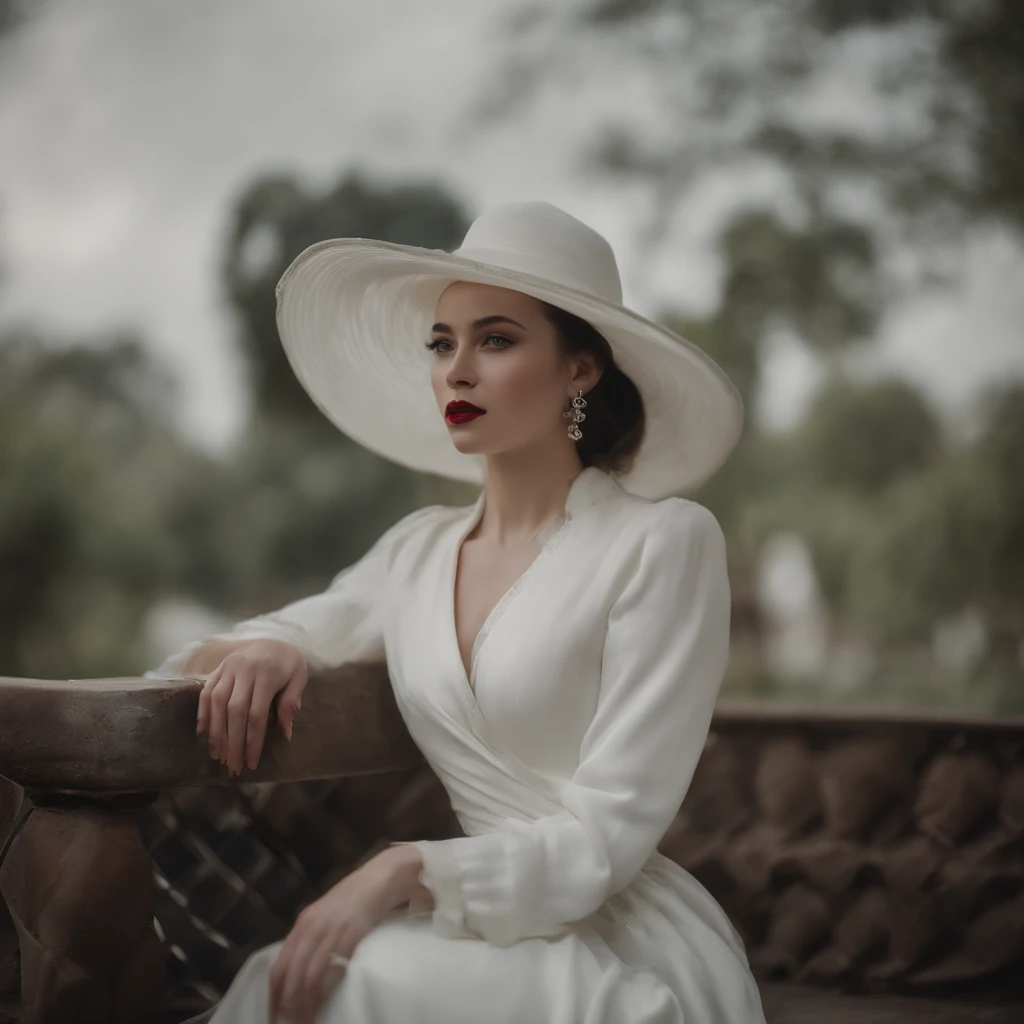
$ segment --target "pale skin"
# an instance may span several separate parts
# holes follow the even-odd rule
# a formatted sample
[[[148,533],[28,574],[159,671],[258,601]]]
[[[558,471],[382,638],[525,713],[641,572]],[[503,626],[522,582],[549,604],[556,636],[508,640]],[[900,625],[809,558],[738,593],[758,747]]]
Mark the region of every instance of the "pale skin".
[[[563,414],[571,397],[592,390],[602,371],[591,354],[561,355],[556,332],[537,300],[520,292],[460,280],[447,287],[436,304],[434,328],[422,342],[432,349],[430,384],[453,445],[461,452],[486,456],[485,506],[481,520],[464,540],[457,561],[454,600],[456,635],[467,679],[475,637],[497,602],[540,552],[535,534],[564,508],[570,486],[583,467]],[[344,973],[327,963],[331,951],[351,958],[358,943],[394,909],[416,897],[432,903],[432,895],[418,881],[423,859],[412,846],[391,846],[377,854],[301,911],[270,972],[269,1019],[274,1023],[283,1014],[291,1024],[310,1024],[322,1003],[325,987]],[[308,676],[304,657],[283,641],[263,640],[237,644],[210,642],[194,654],[188,672],[208,674],[199,701],[197,734],[207,734],[210,754],[238,775],[244,763],[254,769],[263,747],[270,707],[276,697],[279,723],[289,741]],[[485,410],[484,414],[459,425],[444,417],[449,401],[464,400]]]

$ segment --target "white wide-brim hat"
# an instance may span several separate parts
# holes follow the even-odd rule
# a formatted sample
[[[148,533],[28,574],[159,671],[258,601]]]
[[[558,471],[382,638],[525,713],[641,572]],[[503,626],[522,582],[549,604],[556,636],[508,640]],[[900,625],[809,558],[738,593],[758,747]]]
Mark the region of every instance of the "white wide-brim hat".
[[[734,385],[712,359],[692,343],[622,305],[621,281],[612,248],[600,234],[565,212],[545,202],[515,202],[492,208],[473,221],[460,248],[450,252],[359,238],[330,239],[311,245],[296,257],[277,284],[277,324],[284,349],[298,379],[322,412],[342,431],[367,448],[404,466],[472,483],[484,483],[485,458],[456,450],[430,384],[432,352],[427,349],[439,296],[454,281],[471,281],[519,291],[578,315],[607,339],[616,362],[638,387],[645,406],[646,432],[632,469],[616,478],[629,491],[650,498],[662,498],[702,482],[722,465],[737,442],[743,423],[743,403]]]

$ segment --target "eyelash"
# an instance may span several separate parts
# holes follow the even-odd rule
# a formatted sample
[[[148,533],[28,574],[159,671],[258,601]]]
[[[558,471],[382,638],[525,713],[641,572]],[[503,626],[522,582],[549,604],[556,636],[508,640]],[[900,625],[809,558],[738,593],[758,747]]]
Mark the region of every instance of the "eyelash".
[[[488,341],[494,338],[500,339],[504,344],[497,346],[498,350],[510,347],[515,343],[512,340],[504,336],[496,334],[490,334],[483,340]],[[444,339],[434,339],[425,343],[426,348],[436,352],[439,344],[451,344]],[[440,353],[441,354],[447,354],[447,351]]]

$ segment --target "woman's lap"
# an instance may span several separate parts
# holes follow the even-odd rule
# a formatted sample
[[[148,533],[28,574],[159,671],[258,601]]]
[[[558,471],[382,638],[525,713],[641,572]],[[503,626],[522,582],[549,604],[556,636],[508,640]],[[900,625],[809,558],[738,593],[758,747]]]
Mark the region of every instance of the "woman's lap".
[[[618,961],[601,963],[589,946],[572,933],[555,939],[527,939],[503,949],[482,940],[441,938],[433,932],[429,913],[390,915],[358,944],[344,975],[326,996],[316,1024],[481,1024],[523,1024],[542,1020],[551,1024],[582,1021],[604,1024],[627,1014],[630,1021],[669,1024],[681,1020],[676,1002],[669,991],[650,975],[636,973]],[[282,945],[276,943],[254,953],[245,964],[219,1006],[210,1024],[267,1024],[268,973]]]

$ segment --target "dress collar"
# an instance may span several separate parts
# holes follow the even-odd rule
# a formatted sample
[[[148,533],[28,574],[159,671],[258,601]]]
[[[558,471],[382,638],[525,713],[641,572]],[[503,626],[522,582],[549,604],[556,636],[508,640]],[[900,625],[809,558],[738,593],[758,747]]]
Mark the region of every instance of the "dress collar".
[[[569,518],[585,509],[597,504],[624,491],[622,485],[607,472],[595,466],[590,466],[583,469],[573,482],[566,500],[566,510]]]
[[[573,516],[611,497],[624,492],[624,487],[609,473],[595,466],[584,467],[573,481],[567,494],[564,517],[556,513],[548,527],[543,527],[541,533],[546,534],[552,526],[565,519],[571,520]],[[485,489],[483,489],[471,509],[473,526],[481,517],[485,501]]]

